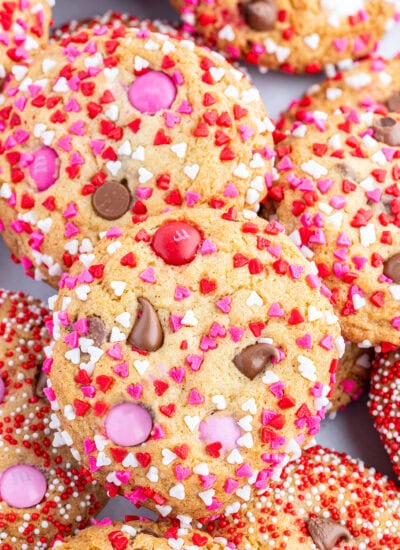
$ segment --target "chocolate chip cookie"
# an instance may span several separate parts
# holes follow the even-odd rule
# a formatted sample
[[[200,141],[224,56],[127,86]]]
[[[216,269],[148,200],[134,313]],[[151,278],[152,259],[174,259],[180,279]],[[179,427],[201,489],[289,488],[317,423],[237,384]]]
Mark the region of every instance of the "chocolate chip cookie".
[[[294,100],[286,111],[282,114],[277,126],[276,138],[283,139],[282,133],[302,125],[314,123],[317,127],[320,119],[337,111],[345,112],[355,108],[361,111],[382,114],[400,110],[400,58],[386,59],[374,55],[367,59],[356,63],[351,69],[337,73],[321,83],[314,84],[301,99]]]
[[[331,405],[329,409],[329,413],[335,413],[359,398],[363,393],[371,377],[371,362],[373,351],[371,348],[365,349],[361,348],[354,344],[347,342],[344,354],[339,363],[337,371],[334,375],[334,389],[330,395]]]
[[[247,502],[253,489],[263,489],[287,462],[300,456],[301,448],[317,433],[328,402],[331,378],[344,347],[337,320],[326,297],[329,293],[313,269],[284,234],[281,224],[245,220],[205,209],[182,210],[151,218],[143,224],[110,229],[91,256],[82,258],[63,281],[60,297],[54,301],[54,336],[56,341],[50,370],[51,386],[46,392],[72,446],[97,479],[106,485],[110,495],[121,493],[135,504],[144,503],[164,516],[181,513],[197,517],[218,513],[227,502],[238,498]]]
[[[272,69],[278,69],[292,73],[317,73],[328,65],[361,57],[373,49],[389,25],[399,6],[393,0],[351,0],[347,1],[323,0],[215,0],[199,0],[195,2],[191,0],[171,0],[172,5],[180,12],[187,29],[202,35],[208,44],[219,49],[234,59],[242,58],[248,62]]]
[[[177,520],[169,522],[139,522],[113,523],[106,519],[94,526],[83,531],[75,537],[69,539],[62,543],[58,542],[55,547],[61,550],[106,550],[172,550],[186,550],[224,550],[226,541],[222,537],[215,540],[205,532],[192,529],[190,525],[185,526]]]
[[[400,245],[399,218],[399,195],[400,115],[395,113],[382,116],[352,110],[348,112],[319,118],[318,123],[304,124],[294,129],[288,138],[277,145],[279,181],[270,193],[270,198],[276,202],[278,219],[284,223],[292,239],[307,257],[315,262],[319,276],[331,290],[331,300],[339,316],[344,337],[353,342],[368,346],[376,345],[384,341],[400,345],[400,321],[398,304],[400,299],[399,249]]]
[[[270,162],[273,157],[271,133],[273,126],[263,106],[258,92],[240,71],[228,64],[220,55],[198,47],[188,40],[177,41],[165,35],[119,25],[82,30],[51,45],[35,59],[24,80],[10,82],[14,94],[5,100],[0,111],[0,119],[3,126],[4,153],[0,158],[0,230],[14,255],[31,277],[56,285],[62,276],[82,256],[90,255],[101,234],[116,226],[143,221],[149,215],[184,207],[206,206],[225,213],[235,209],[252,219],[272,180]]]
[[[19,2],[1,0],[0,5],[0,91],[2,90],[10,72],[19,83],[24,79],[28,71],[27,66],[38,53],[41,48],[47,44],[49,36],[49,30],[51,22],[51,8],[54,4],[54,0],[23,0]]]

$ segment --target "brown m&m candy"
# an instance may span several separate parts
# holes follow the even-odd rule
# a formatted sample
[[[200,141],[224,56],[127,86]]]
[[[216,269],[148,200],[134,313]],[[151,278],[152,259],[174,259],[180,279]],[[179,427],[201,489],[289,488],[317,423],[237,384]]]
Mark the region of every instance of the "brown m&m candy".
[[[100,217],[107,220],[116,220],[123,216],[129,209],[132,200],[130,192],[126,185],[122,183],[114,181],[109,181],[98,187],[92,197],[93,208]]]

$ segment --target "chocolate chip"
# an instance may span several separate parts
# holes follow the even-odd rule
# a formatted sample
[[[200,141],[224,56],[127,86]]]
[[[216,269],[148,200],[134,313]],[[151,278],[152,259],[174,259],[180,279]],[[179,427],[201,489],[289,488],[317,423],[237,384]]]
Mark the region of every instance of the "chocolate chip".
[[[373,126],[374,136],[377,141],[382,142],[390,146],[396,146],[400,145],[400,123],[393,118],[389,117],[384,117],[376,120]]]
[[[397,92],[394,92],[391,97],[387,100],[386,104],[390,112],[400,111],[400,91]]]
[[[246,348],[234,358],[234,363],[240,372],[248,378],[252,380],[261,372],[265,369],[266,365],[269,363],[271,358],[275,357],[278,361],[280,357],[278,350],[272,345],[264,343],[258,343]]]
[[[313,518],[308,520],[307,525],[309,533],[314,543],[319,550],[331,550],[335,547],[339,540],[342,538],[349,542],[351,538],[350,532],[342,525],[330,519],[323,518]]]
[[[0,93],[3,92],[4,87],[6,83],[7,78],[0,78]]]
[[[254,30],[259,31],[265,31],[273,29],[277,18],[277,12],[278,12],[275,0],[250,0],[250,2],[245,3],[242,7],[244,17],[248,26]]]
[[[114,181],[106,182],[95,190],[95,192],[92,196],[92,205],[97,214],[102,218],[108,220],[115,220],[121,217],[129,210],[131,202],[131,195],[127,186],[122,183]]]
[[[136,321],[134,326],[128,338],[128,342],[133,346],[139,349],[147,351],[157,351],[162,346],[164,338],[163,330],[157,314],[151,303],[146,298],[139,298],[138,301],[141,308],[141,314]]]
[[[395,283],[400,283],[400,252],[387,259],[384,263],[383,273],[388,277]]]
[[[35,396],[40,398],[44,398],[45,396],[44,391],[43,391],[47,386],[47,378],[46,374],[42,371],[41,371],[37,378],[34,391]]]
[[[352,167],[344,162],[339,162],[341,163],[337,163],[333,166],[333,170],[339,174],[341,176],[346,179],[349,179],[353,181],[356,181],[356,175]]]
[[[106,341],[107,335],[107,331],[106,326],[104,322],[101,318],[96,316],[92,316],[87,318],[88,326],[88,333],[87,337],[94,341],[94,345],[99,347]]]

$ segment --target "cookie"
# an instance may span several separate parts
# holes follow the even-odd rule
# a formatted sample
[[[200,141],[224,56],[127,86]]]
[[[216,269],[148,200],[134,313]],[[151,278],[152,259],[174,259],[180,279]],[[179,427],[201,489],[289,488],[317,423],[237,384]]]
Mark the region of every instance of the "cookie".
[[[101,233],[113,227],[145,220],[148,215],[185,207],[206,206],[226,212],[233,208],[252,218],[271,183],[270,162],[273,156],[271,131],[273,126],[266,113],[257,90],[251,86],[243,74],[215,53],[197,47],[189,40],[176,41],[163,35],[121,25],[116,28],[104,27],[81,31],[48,47],[30,67],[29,76],[20,83],[13,81],[8,85],[13,92],[0,109],[5,151],[0,160],[0,222],[5,240],[28,274],[56,286],[61,276],[83,255],[90,254]]]
[[[51,19],[51,8],[54,4],[54,0],[27,0],[15,2],[2,0],[0,4],[0,32],[1,36],[0,53],[0,90],[2,89],[10,71],[19,82],[27,75],[27,66],[37,54],[40,49],[47,44]]]
[[[372,349],[363,349],[351,343],[346,343],[345,351],[343,356],[340,360],[337,372],[335,378],[335,386],[330,397],[331,405],[329,409],[329,413],[334,413],[356,400],[361,396],[370,379],[371,373],[371,365]]]
[[[400,511],[399,488],[391,480],[346,455],[317,446],[306,451],[297,463],[291,463],[285,469],[280,480],[270,485],[264,493],[248,503],[235,503],[227,515],[207,526],[207,531],[214,536],[222,536],[228,539],[228,548],[250,550],[273,548],[277,550],[331,550],[338,548],[350,550],[397,550],[400,546]]]
[[[375,48],[377,41],[381,38],[399,6],[397,2],[372,0],[352,0],[348,2],[336,2],[332,0],[298,0],[291,2],[284,0],[215,0],[211,2],[207,0],[171,0],[172,5],[181,13],[187,29],[199,33],[211,47],[216,47],[234,59],[241,58],[250,63],[259,65],[264,68],[277,69],[292,73],[316,73],[322,70],[325,66],[345,60],[359,58]]]
[[[183,527],[179,521],[171,522],[129,522],[125,523],[119,522],[113,524],[110,520],[104,520],[97,525],[83,531],[76,536],[63,542],[57,542],[54,547],[63,550],[96,550],[100,549],[105,550],[172,550],[225,550],[226,540],[218,537],[214,539],[205,532],[191,529],[190,525]]]
[[[21,293],[16,294],[0,291],[0,495],[0,550],[37,550],[47,548],[57,534],[68,536],[87,526],[92,516],[98,512],[106,497],[105,493],[91,477],[90,473],[73,460],[67,447],[50,420],[51,409],[48,402],[43,397],[44,380],[40,373],[44,347],[50,342],[44,323],[48,313],[41,303]]]
[[[304,254],[316,264],[319,275],[332,292],[332,301],[339,316],[344,337],[355,343],[362,343],[363,347],[377,345],[383,341],[400,344],[400,320],[398,308],[400,296],[400,276],[396,268],[400,242],[398,209],[399,179],[398,157],[400,153],[399,140],[400,115],[375,116],[371,113],[359,113],[353,109],[347,113],[321,117],[318,124],[303,125],[295,129],[289,138],[279,143],[276,149],[279,181],[271,191],[270,198],[276,201],[278,218],[287,228],[288,233]]]
[[[105,26],[111,26],[116,29],[121,26],[133,27],[169,35],[173,38],[185,39],[190,38],[190,34],[184,31],[183,26],[179,23],[156,20],[143,19],[139,18],[132,14],[124,13],[113,11],[109,11],[101,16],[88,18],[83,20],[76,20],[70,21],[54,29],[51,35],[51,40],[56,41],[68,38],[72,35],[85,30],[96,28],[98,33]]]
[[[374,424],[380,435],[381,440],[385,448],[389,455],[393,468],[398,477],[400,478],[400,428],[399,402],[400,357],[398,350],[390,350],[390,346],[383,347],[383,352],[377,355],[373,365],[370,393],[369,408],[370,412],[374,419]]]
[[[338,110],[345,112],[354,108],[363,111],[381,114],[387,114],[388,112],[400,110],[400,58],[397,57],[389,60],[375,56],[357,63],[350,69],[336,74],[321,83],[312,85],[300,100],[294,100],[282,115],[277,125],[277,132],[278,138],[280,132],[290,130],[294,124],[298,126],[304,123],[311,123],[318,124],[318,120],[325,114],[329,115]]]
[[[54,306],[54,357],[46,365],[53,386],[46,391],[76,454],[107,487],[110,496],[119,492],[135,504],[144,503],[164,516],[181,512],[198,517],[218,510],[229,500],[249,497],[252,486],[262,489],[273,475],[277,475],[287,460],[300,456],[301,446],[317,433],[328,402],[326,397],[344,345],[324,287],[278,224],[231,218],[209,209],[191,209],[151,218],[142,225],[111,229],[96,250],[72,269]]]

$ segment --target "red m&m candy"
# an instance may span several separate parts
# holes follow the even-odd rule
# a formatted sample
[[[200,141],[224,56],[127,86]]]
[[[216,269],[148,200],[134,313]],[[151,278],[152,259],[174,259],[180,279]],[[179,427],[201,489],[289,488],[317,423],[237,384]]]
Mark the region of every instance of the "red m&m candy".
[[[193,261],[197,253],[201,240],[201,235],[198,229],[189,223],[178,221],[174,221],[166,223],[158,229],[154,235],[152,243],[152,247],[155,253],[164,260],[167,264],[177,266],[187,264]]]

